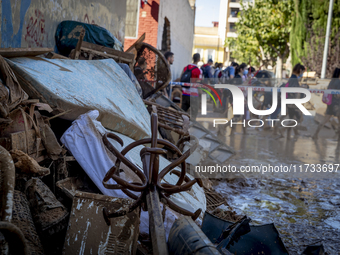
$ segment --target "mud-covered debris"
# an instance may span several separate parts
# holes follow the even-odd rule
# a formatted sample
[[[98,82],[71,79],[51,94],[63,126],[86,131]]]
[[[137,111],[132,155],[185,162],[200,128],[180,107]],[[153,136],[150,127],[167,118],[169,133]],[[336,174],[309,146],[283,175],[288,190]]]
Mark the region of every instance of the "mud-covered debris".
[[[250,232],[248,232],[249,218],[244,217],[236,223],[220,219],[206,212],[204,216],[204,220],[202,226],[202,230],[212,242],[218,244],[219,250],[226,249],[232,253],[240,255],[257,254],[266,254],[289,255],[274,224],[256,225],[250,225]]]
[[[18,150],[11,150],[10,152],[15,163],[15,167],[20,170],[20,173],[30,174],[34,174],[40,176],[42,176],[50,174],[50,170],[47,168],[41,166],[31,157],[22,151]]]
[[[57,160],[62,152],[62,149],[56,138],[54,133],[50,127],[46,124],[45,124],[43,128],[43,132],[42,141],[47,151],[48,156],[53,160]]]
[[[17,79],[12,70],[4,58],[0,54],[0,80],[1,78],[0,87],[0,118],[8,119],[6,122],[11,120],[8,117],[11,110],[15,108],[22,101],[28,99],[28,95],[23,91]]]
[[[15,181],[15,169],[12,158],[8,151],[1,146],[0,147],[0,217],[1,221],[5,221],[10,222],[12,215],[13,200],[13,196]]]
[[[25,192],[29,203],[34,221],[39,232],[43,234],[47,234],[51,235],[60,231],[66,227],[67,223],[66,217],[69,215],[65,207],[59,202],[51,191],[40,179],[36,178],[31,178],[26,184]]]
[[[15,190],[14,193],[14,200],[12,222],[15,225],[21,230],[26,240],[27,244],[29,250],[31,255],[43,255],[44,251],[39,237],[37,233],[36,228],[33,222],[28,202],[25,196],[22,192]]]
[[[217,255],[221,254],[208,238],[190,217],[184,217],[175,221],[170,231],[168,243],[169,251],[170,254],[178,255],[185,254],[197,254],[195,255],[204,254],[208,254]]]
[[[80,191],[92,193],[101,193],[98,189],[93,183],[89,183],[84,180],[84,178],[76,177],[69,177],[64,179],[57,182],[56,185],[65,196],[72,201],[73,201],[75,195],[77,191]]]
[[[111,225],[108,226],[103,216],[103,209],[106,208],[112,212],[117,211],[127,210],[134,201],[130,199],[116,198],[102,195],[83,192],[77,192],[74,198],[71,213],[69,224],[63,250],[63,254],[90,254],[91,249],[95,254],[136,254],[138,234],[139,234],[139,217],[140,209],[138,208],[131,212],[123,216],[109,219]]]
[[[318,244],[320,245],[310,245],[306,247],[306,248],[301,255],[325,255],[325,252],[323,244]]]

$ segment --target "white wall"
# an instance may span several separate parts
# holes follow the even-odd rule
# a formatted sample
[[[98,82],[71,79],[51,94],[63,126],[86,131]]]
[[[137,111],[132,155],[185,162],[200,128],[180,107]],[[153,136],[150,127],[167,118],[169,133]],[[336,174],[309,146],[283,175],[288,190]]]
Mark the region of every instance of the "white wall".
[[[157,48],[161,50],[162,43],[162,39],[164,24],[164,18],[166,17],[170,22],[171,44],[171,50],[175,55],[175,59],[174,63],[171,67],[172,77],[173,80],[179,78],[182,71],[185,66],[192,62],[192,55],[194,35],[195,10],[191,8],[190,3],[186,0],[161,0],[160,2],[158,27]]]
[[[227,20],[228,4],[228,0],[220,0],[220,6],[219,21],[218,34],[222,41],[224,44],[224,42],[226,38],[226,28]]]

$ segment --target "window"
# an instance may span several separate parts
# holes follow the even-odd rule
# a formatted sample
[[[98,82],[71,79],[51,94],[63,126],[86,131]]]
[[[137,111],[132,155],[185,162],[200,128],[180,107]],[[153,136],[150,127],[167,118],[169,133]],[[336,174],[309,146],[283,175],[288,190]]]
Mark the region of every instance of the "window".
[[[202,60],[203,56],[203,49],[199,48],[197,48],[196,50],[195,48],[195,53],[199,53],[201,57]]]
[[[138,34],[138,26],[139,16],[140,0],[127,0],[126,16],[125,31],[125,37],[136,38],[137,38]]]
[[[212,59],[214,63],[215,52],[216,51],[212,49],[208,49],[207,52],[207,60],[206,61],[208,61],[210,59]]]
[[[236,32],[236,24],[234,23],[229,23],[229,32]]]
[[[230,17],[236,18],[239,11],[239,9],[237,8],[231,8],[230,13]]]

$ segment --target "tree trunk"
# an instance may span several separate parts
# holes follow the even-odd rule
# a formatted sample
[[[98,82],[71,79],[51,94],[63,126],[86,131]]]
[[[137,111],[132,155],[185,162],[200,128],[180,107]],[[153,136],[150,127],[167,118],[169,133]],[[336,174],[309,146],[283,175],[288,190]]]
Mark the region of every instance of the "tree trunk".
[[[276,77],[277,79],[281,79],[282,77],[283,64],[283,60],[281,56],[279,56],[277,57],[276,68]]]

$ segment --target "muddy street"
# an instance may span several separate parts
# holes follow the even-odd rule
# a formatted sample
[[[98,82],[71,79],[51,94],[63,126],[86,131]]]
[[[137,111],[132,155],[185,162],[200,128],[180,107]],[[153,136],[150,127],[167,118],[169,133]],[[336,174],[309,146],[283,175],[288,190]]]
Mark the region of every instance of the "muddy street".
[[[284,176],[280,175],[269,175],[258,173],[251,175],[240,175],[236,178],[217,179],[213,180],[215,190],[225,197],[232,208],[240,215],[248,215],[252,220],[252,224],[259,224],[274,223],[278,230],[290,254],[300,254],[307,245],[323,243],[327,254],[337,254],[340,249],[340,215],[339,211],[340,201],[340,190],[339,171],[326,176],[309,173],[303,176],[299,176],[293,173]],[[305,119],[302,124],[308,128],[295,139],[289,140],[272,135],[272,131],[252,128],[247,129],[247,134],[243,134],[241,128],[237,129],[233,136],[229,136],[230,128],[228,128],[226,136],[220,136],[227,144],[235,149],[236,153],[228,162],[232,165],[239,166],[257,165],[264,164],[279,165],[328,164],[338,164],[340,152],[337,141],[333,139],[334,131],[326,128],[322,130],[319,140],[315,141],[311,139],[311,134],[317,129],[317,124],[312,116]],[[211,122],[202,121],[203,126]]]

